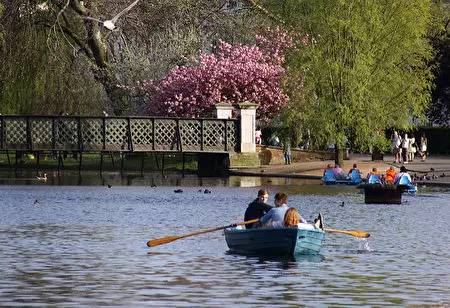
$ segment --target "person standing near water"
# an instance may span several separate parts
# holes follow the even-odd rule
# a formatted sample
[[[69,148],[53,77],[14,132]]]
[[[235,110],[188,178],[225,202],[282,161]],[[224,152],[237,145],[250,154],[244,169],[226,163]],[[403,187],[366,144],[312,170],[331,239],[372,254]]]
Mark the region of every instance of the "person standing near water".
[[[407,134],[405,133],[401,143],[402,153],[402,157],[403,161],[405,164],[408,163],[408,159],[409,159],[408,155],[408,151],[410,142],[410,139],[409,139]]]
[[[424,162],[426,160],[427,156],[427,139],[425,135],[425,133],[423,133],[420,140],[420,146],[419,153],[421,157],[421,161]]]
[[[394,157],[394,163],[400,163],[402,162],[401,151],[401,145],[402,141],[401,138],[397,132],[398,131],[394,131],[391,139],[392,145],[392,150]]]
[[[272,206],[266,203],[268,200],[268,193],[266,190],[262,189],[258,191],[257,197],[254,201],[249,204],[245,212],[244,222],[245,221],[247,221],[260,218],[263,216],[273,208]],[[247,230],[248,229],[257,227],[261,224],[258,221],[257,223],[249,224],[245,225]]]
[[[291,156],[292,155],[291,151],[291,147],[290,140],[288,139],[284,142],[283,146],[284,154],[285,165],[291,164],[292,159]]]

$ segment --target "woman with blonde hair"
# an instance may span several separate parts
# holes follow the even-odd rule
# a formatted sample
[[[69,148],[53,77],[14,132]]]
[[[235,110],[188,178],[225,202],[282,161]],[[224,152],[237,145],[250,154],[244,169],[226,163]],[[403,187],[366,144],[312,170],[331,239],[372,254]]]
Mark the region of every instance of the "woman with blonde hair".
[[[286,212],[285,216],[284,217],[284,227],[297,227],[300,222],[300,215],[297,209],[295,208],[289,208]]]
[[[300,229],[309,230],[322,229],[324,228],[323,219],[322,215],[320,213],[314,224],[310,224],[302,217],[301,216],[296,208],[289,208],[286,212],[284,218],[284,227],[286,228],[290,228],[295,227]]]

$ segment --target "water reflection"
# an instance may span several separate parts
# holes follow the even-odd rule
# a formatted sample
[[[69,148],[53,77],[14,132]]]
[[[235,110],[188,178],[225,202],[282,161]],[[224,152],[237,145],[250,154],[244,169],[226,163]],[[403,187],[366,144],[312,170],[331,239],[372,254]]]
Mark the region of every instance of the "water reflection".
[[[59,306],[86,307],[110,305],[129,307],[144,306],[165,307],[169,306],[200,307],[245,306],[249,307],[272,306],[377,306],[440,305],[449,301],[450,252],[446,247],[450,240],[450,193],[443,191],[425,193],[432,196],[406,196],[408,205],[367,205],[356,189],[322,187],[317,184],[309,184],[293,179],[288,186],[280,179],[258,179],[272,193],[280,190],[289,191],[289,205],[298,208],[302,216],[310,220],[321,211],[329,228],[363,230],[371,233],[371,238],[363,241],[343,234],[327,234],[320,255],[298,255],[291,257],[253,257],[230,254],[223,235],[220,231],[187,238],[152,248],[146,246],[147,240],[172,235],[179,235],[241,221],[247,204],[254,199],[258,187],[238,187],[239,179],[224,179],[180,179],[184,193],[174,193],[178,183],[172,179],[153,178],[156,187],[151,187],[152,178],[131,178],[132,185],[121,185],[123,179],[104,175],[105,182],[112,186],[89,186],[21,185],[0,186],[0,306]],[[202,193],[207,185],[212,194]],[[39,205],[33,205],[37,198]]]

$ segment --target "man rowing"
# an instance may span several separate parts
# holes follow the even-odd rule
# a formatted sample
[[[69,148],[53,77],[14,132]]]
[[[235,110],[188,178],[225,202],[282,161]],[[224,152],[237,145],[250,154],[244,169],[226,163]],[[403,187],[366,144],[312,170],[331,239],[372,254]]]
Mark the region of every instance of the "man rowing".
[[[266,190],[262,189],[258,191],[257,197],[254,201],[249,204],[245,212],[244,222],[245,221],[247,221],[255,219],[259,219],[272,209],[272,206],[266,203],[268,199],[268,193]],[[261,224],[258,221],[257,223],[249,224],[246,225],[246,229],[250,229],[256,227],[257,227]]]

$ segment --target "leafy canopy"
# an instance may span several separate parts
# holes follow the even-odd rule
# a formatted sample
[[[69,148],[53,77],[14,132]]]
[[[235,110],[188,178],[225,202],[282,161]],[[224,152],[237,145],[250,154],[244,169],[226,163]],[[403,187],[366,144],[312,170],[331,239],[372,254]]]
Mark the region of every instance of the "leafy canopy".
[[[407,128],[413,121],[422,117],[430,99],[431,74],[427,62],[432,57],[432,50],[425,37],[430,20],[430,0],[424,0],[294,0],[272,1],[271,7],[274,13],[281,16],[288,28],[298,33],[307,33],[309,42],[301,48],[293,52],[288,62],[289,74],[294,77],[288,80],[292,102],[291,107],[297,116],[290,115],[290,121],[298,124],[300,119],[310,130],[315,142],[321,144],[333,142],[342,147],[348,139],[356,149],[365,150],[385,144],[384,130],[389,127]],[[297,82],[303,74],[306,95],[297,95],[295,85],[289,85],[289,80]]]

